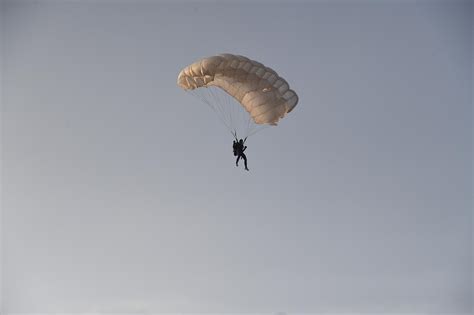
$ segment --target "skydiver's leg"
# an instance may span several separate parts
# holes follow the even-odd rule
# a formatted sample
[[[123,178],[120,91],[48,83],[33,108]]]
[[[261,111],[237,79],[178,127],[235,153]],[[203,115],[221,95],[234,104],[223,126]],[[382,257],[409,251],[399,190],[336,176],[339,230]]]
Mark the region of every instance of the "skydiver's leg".
[[[236,160],[236,165],[238,168],[238,163],[239,161],[241,156],[239,155]]]
[[[245,154],[243,153],[242,152],[242,157],[244,160],[245,169],[248,171],[249,170],[247,166],[247,159]]]

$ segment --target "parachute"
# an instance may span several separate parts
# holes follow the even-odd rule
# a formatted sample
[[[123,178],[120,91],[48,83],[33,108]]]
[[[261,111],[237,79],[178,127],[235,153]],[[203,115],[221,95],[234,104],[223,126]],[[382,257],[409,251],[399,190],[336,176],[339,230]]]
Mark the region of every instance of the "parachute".
[[[240,55],[222,54],[202,59],[184,68],[178,75],[177,84],[182,88],[199,98],[213,109],[230,132],[236,137],[237,132],[244,138],[257,132],[266,126],[275,125],[298,104],[298,95],[290,88],[288,83],[273,70],[256,61]]]

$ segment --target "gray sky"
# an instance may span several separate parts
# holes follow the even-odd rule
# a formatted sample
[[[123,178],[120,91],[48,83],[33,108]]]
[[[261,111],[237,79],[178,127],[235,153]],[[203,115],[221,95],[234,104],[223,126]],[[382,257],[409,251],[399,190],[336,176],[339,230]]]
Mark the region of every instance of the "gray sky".
[[[2,7],[2,305],[4,312],[405,312],[470,312],[472,305],[472,45],[472,1],[346,1],[302,3],[238,2],[215,4],[211,2],[109,1],[6,1]],[[286,78],[301,99],[297,107],[277,127],[266,129],[248,140],[249,173],[235,167],[231,149],[232,139],[211,110],[175,85],[178,72],[185,66],[202,57],[224,52],[241,54],[269,65]]]

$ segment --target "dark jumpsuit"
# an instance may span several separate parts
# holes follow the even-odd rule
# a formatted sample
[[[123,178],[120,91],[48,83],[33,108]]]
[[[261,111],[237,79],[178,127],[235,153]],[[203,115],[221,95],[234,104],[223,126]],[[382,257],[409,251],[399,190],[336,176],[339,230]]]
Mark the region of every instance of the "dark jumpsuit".
[[[244,153],[247,147],[245,146],[244,145],[242,138],[240,141],[234,141],[233,146],[234,156],[237,156],[236,162],[236,166],[238,166],[238,163],[241,157],[244,161],[245,168],[247,171],[249,170],[247,166],[247,159],[245,154]]]

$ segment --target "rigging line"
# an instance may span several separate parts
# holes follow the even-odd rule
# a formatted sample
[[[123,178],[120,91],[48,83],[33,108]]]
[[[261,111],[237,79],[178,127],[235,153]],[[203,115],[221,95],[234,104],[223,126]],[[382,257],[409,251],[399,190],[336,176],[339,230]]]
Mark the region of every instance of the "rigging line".
[[[208,92],[209,96],[209,99],[212,99],[215,105],[219,112],[220,118],[221,116],[223,120],[226,121],[226,124],[230,129],[231,127],[230,123],[229,125],[229,120],[227,119],[223,105],[220,99],[218,94],[214,91],[214,87],[210,87]]]
[[[269,127],[271,126],[269,125],[264,125],[260,126],[255,129],[249,134],[249,137],[256,134],[257,133],[263,130],[268,128]]]
[[[222,101],[223,106],[225,106],[225,111],[228,115],[230,124],[234,129],[238,129],[240,128],[239,124],[238,109],[239,105],[233,97],[229,94],[220,89],[221,90],[218,91],[222,93],[219,93],[220,98]]]
[[[253,120],[250,115],[250,112],[248,115],[247,125],[246,134],[248,136],[251,130],[251,120],[253,123]]]
[[[228,108],[230,108],[230,123],[234,126],[238,127],[239,123],[239,118],[237,109],[240,104],[236,102],[236,100],[230,95],[226,93],[224,96],[224,98]]]
[[[190,94],[198,98],[204,103],[208,105],[216,114],[220,120],[229,131],[230,133],[231,131],[231,129],[222,118],[223,117],[220,117],[216,110],[208,100],[203,97],[197,92],[196,92],[193,90],[192,90],[188,92],[190,93]]]
[[[217,96],[218,96],[219,102],[222,107],[223,111],[230,126],[233,127],[231,112],[230,113],[228,103],[226,97],[226,93],[224,93],[224,91],[219,89],[214,91]]]
[[[234,109],[232,105],[233,105],[230,101],[228,96],[225,95],[223,96],[226,107],[229,111],[228,110],[230,123],[233,126],[235,126],[234,121]]]
[[[229,94],[222,92],[224,91],[218,91],[221,92],[219,95],[221,101],[225,109],[225,111],[229,119],[230,125],[235,127],[233,119],[233,108],[231,103],[229,99]]]
[[[216,101],[215,97],[214,97],[211,89],[206,88],[206,93],[208,102],[215,108],[215,111],[221,121],[223,121],[227,128],[229,128],[230,127],[222,114],[222,111],[220,107],[219,108],[219,103],[217,102]],[[214,101],[211,101],[212,100]]]

